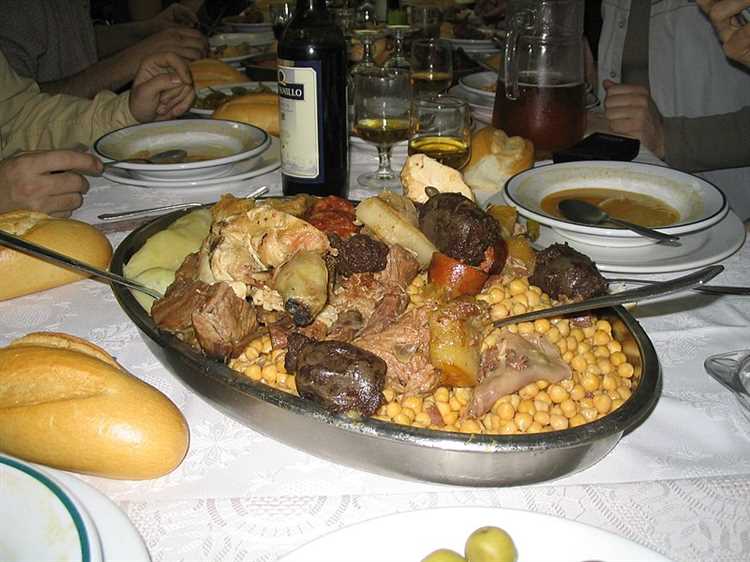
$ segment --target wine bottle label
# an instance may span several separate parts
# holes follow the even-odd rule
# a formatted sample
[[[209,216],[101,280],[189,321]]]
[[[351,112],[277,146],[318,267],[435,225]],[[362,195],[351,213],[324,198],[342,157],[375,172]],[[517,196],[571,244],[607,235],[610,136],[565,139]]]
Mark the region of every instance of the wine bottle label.
[[[324,181],[324,171],[321,165],[323,144],[320,105],[320,79],[321,65],[320,61],[293,61],[280,59],[278,66],[278,91],[280,103],[280,132],[282,173],[300,180]]]

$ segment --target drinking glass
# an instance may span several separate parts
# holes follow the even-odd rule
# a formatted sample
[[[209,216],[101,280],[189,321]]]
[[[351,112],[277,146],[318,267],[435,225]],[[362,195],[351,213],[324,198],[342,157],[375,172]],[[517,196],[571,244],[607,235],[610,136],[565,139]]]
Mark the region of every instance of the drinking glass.
[[[433,95],[444,93],[450,86],[453,80],[453,60],[451,43],[444,40],[429,39],[425,40],[417,40],[412,43],[411,56],[411,74],[412,86],[415,96]]]
[[[410,6],[408,10],[408,22],[410,26],[414,27],[418,36],[422,38],[430,38],[437,39],[440,35],[440,30],[443,19],[442,12],[437,6]]]
[[[357,180],[360,185],[371,188],[386,189],[400,187],[400,178],[391,168],[391,149],[394,144],[408,139],[410,132],[411,88],[408,71],[396,68],[378,68],[354,75],[354,131],[362,140],[376,145],[380,162],[377,171],[360,175]]]
[[[410,62],[408,57],[404,51],[404,41],[406,37],[413,29],[407,25],[387,25],[386,32],[393,38],[394,46],[394,51],[391,57],[382,65],[387,68],[402,68],[408,70],[411,68]]]
[[[424,154],[452,168],[459,170],[467,164],[470,158],[471,140],[471,110],[467,102],[455,97],[439,95],[427,97],[415,97],[412,106],[408,155]]]
[[[295,9],[296,0],[273,0],[275,1],[269,4],[269,11],[273,32],[276,40],[279,41],[288,23],[291,19]]]
[[[354,65],[350,71],[352,75],[362,72],[368,72],[378,67],[374,60],[374,43],[381,35],[380,31],[373,29],[358,29],[353,30],[354,37],[360,41],[362,45],[362,59]]]

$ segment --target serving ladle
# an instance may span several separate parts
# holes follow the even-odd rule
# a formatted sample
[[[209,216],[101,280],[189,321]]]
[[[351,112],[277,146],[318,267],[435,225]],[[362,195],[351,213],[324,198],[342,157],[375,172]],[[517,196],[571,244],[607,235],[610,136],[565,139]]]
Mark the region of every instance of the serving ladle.
[[[604,223],[610,223],[624,227],[642,236],[673,245],[679,241],[679,237],[662,233],[658,231],[619,219],[613,217],[597,206],[581,200],[575,199],[563,199],[558,205],[560,211],[564,217],[575,222],[594,225],[598,225]]]
[[[105,168],[110,167],[117,167],[117,164],[124,163],[166,164],[182,163],[187,155],[187,151],[180,149],[171,149],[157,153],[147,158],[130,158],[110,161],[104,164]]]
[[[133,280],[90,265],[81,261],[28,241],[4,231],[0,230],[0,244],[1,244],[24,253],[77,271],[82,272],[105,281],[122,285],[134,290],[144,293],[156,299],[161,299],[164,295],[158,291]]]

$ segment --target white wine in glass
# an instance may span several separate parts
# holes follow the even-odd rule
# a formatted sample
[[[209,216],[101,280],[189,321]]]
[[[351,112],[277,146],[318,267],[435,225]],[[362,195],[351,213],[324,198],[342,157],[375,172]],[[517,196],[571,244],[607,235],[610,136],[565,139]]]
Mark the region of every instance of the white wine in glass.
[[[411,88],[408,70],[396,68],[380,68],[354,75],[354,133],[363,140],[376,146],[379,157],[379,165],[377,171],[360,175],[357,180],[360,185],[376,189],[386,189],[400,187],[400,177],[391,169],[391,150],[393,145],[399,142],[408,140],[411,129],[410,115],[411,109]]]
[[[461,99],[449,96],[416,97],[413,102],[410,138],[408,148],[408,155],[424,154],[447,166],[459,170],[468,163],[471,153],[471,128],[470,109],[467,103]]]
[[[449,42],[442,40],[429,39],[413,41],[411,55],[411,79],[414,96],[434,95],[446,92],[453,80],[453,66],[452,47]]]

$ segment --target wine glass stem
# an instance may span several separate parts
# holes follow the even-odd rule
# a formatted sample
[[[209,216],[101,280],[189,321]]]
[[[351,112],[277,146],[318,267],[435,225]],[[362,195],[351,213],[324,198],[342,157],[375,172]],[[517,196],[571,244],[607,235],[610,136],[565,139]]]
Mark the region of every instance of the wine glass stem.
[[[361,62],[366,64],[367,63],[373,63],[374,61],[371,50],[371,42],[368,38],[362,41],[363,49],[363,54]]]
[[[379,161],[377,173],[378,177],[388,178],[392,178],[394,174],[391,165],[391,153],[392,145],[377,145]]]

